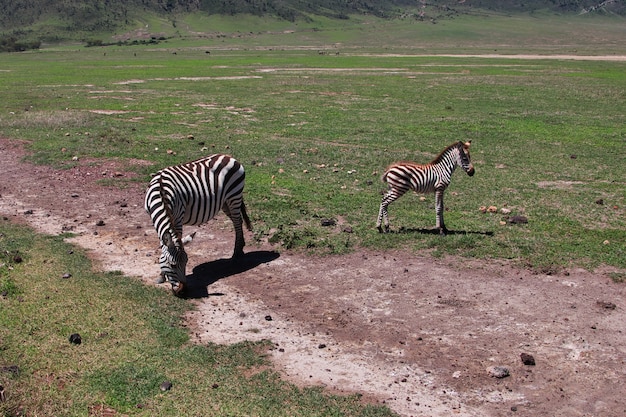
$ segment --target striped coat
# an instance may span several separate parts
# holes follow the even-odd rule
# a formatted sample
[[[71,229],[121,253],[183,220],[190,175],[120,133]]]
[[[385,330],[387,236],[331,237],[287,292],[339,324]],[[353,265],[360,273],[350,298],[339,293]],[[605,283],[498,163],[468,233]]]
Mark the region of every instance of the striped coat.
[[[433,161],[425,165],[408,162],[397,162],[388,167],[381,179],[388,184],[388,190],[383,196],[380,207],[377,222],[379,232],[389,232],[388,206],[393,202],[410,190],[419,193],[435,193],[436,207],[436,226],[440,234],[445,235],[447,231],[444,222],[443,214],[444,210],[443,197],[445,189],[449,186],[453,172],[459,165],[469,176],[473,176],[475,171],[470,159],[469,149],[471,142],[458,142],[448,145]],[[384,231],[382,226],[384,222]]]
[[[187,254],[184,249],[182,239],[183,225],[197,225],[210,221],[221,209],[232,220],[236,236],[233,257],[242,256],[245,242],[241,223],[245,222],[249,231],[251,227],[243,199],[243,192],[245,180],[245,172],[243,166],[235,159],[227,155],[217,154],[194,161],[166,168],[158,172],[152,179],[146,192],[145,209],[149,214],[159,237],[162,249],[160,260],[161,277],[171,283],[175,293],[182,292],[186,279]]]

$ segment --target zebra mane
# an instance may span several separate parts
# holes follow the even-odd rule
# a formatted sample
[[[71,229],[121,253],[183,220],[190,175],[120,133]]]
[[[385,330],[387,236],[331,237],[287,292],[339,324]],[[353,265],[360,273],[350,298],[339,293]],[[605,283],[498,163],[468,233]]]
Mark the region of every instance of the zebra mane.
[[[176,235],[176,240],[180,243],[181,249],[183,245],[182,242],[182,236],[176,229],[173,225],[174,216],[167,199],[165,197],[162,176],[162,170],[159,174],[158,183],[159,181],[159,194],[165,210],[166,216],[169,222],[169,226],[168,228],[173,240]]]
[[[462,148],[464,145],[462,141],[458,141],[448,146],[437,155],[430,163],[430,165],[433,165],[439,163],[448,152],[455,148]]]

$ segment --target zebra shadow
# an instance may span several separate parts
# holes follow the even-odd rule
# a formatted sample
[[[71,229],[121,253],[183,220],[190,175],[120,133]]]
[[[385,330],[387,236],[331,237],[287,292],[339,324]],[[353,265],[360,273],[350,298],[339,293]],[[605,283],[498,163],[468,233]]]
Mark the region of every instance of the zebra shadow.
[[[428,229],[424,228],[408,228],[402,227],[397,231],[391,233],[404,234],[410,234],[415,233],[436,235],[440,234],[438,228],[432,228]],[[494,231],[475,231],[457,230],[453,230],[449,229],[446,231],[446,235],[470,235],[472,234],[488,236],[494,236]]]
[[[274,251],[254,251],[243,254],[245,255],[236,259],[227,258],[215,260],[198,265],[193,268],[192,274],[187,275],[187,284],[185,291],[184,298],[190,299],[205,298],[211,295],[218,296],[224,294],[220,293],[208,293],[208,286],[222,279],[248,271],[264,263],[268,263],[276,259],[281,255]]]

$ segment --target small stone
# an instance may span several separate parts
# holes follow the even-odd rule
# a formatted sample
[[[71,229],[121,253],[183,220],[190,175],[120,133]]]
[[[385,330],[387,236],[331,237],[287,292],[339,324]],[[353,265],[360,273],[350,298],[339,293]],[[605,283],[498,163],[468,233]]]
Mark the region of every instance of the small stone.
[[[266,315],[265,318],[266,321],[272,321],[273,319],[271,315]]]
[[[160,390],[165,392],[171,390],[172,386],[172,383],[168,381],[164,381],[164,382],[160,384]]]
[[[534,357],[532,355],[525,353],[521,353],[520,356],[521,360],[524,365],[534,366],[536,364],[535,361]]]
[[[18,376],[19,374],[19,367],[16,365],[10,365],[8,366],[4,366],[0,368],[0,371],[7,373],[9,373],[15,376]]]
[[[604,200],[601,198],[595,201],[595,203],[599,205],[603,205],[604,204]]]
[[[81,334],[75,333],[71,335],[70,334],[69,339],[70,343],[77,345],[79,345],[82,343],[82,339],[80,335]]]
[[[527,217],[518,215],[517,216],[513,216],[508,219],[509,223],[514,224],[527,224],[528,222],[528,221]]]
[[[611,310],[615,310],[616,308],[616,304],[609,302],[597,301],[597,305],[605,309]]]
[[[492,213],[496,213],[498,210],[496,206],[490,206],[487,208],[487,212]]]
[[[497,378],[504,378],[510,376],[510,372],[509,369],[503,366],[492,366],[487,368],[487,373],[491,376]]]
[[[321,222],[321,226],[325,227],[334,226],[336,223],[337,222],[333,219],[322,219]]]
[[[63,279],[68,279],[72,277],[72,274],[70,273],[64,273],[62,276]]]
[[[318,347],[319,349],[323,349],[326,348],[326,344],[319,344]]]
[[[98,220],[96,223],[96,226],[104,226],[105,224],[106,223],[102,220]]]

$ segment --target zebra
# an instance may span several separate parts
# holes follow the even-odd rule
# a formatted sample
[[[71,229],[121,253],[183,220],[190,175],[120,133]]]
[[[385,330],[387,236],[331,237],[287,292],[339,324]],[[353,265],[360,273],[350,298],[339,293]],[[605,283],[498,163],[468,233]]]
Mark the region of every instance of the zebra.
[[[382,181],[388,183],[388,190],[384,193],[380,207],[377,222],[378,232],[389,232],[389,224],[387,208],[393,202],[410,190],[419,193],[435,193],[436,207],[436,227],[441,235],[445,235],[447,231],[443,219],[444,208],[443,197],[445,189],[449,186],[452,174],[458,165],[462,167],[469,176],[473,176],[475,171],[470,159],[469,149],[471,141],[465,142],[459,141],[448,146],[433,160],[425,165],[408,162],[398,162],[389,166],[382,177]],[[384,219],[384,231],[381,225]]]
[[[221,154],[215,154],[210,156],[183,164],[164,168],[153,176],[147,189],[144,208],[150,216],[161,242],[161,253],[159,261],[161,272],[160,282],[170,281],[174,295],[182,295],[186,282],[186,266],[188,258],[183,246],[182,230],[184,225],[199,225],[212,219],[221,209],[233,222],[236,237],[233,258],[242,257],[245,244],[242,227],[244,221],[248,230],[253,230],[243,200],[243,191],[245,179],[244,167],[232,156]]]

